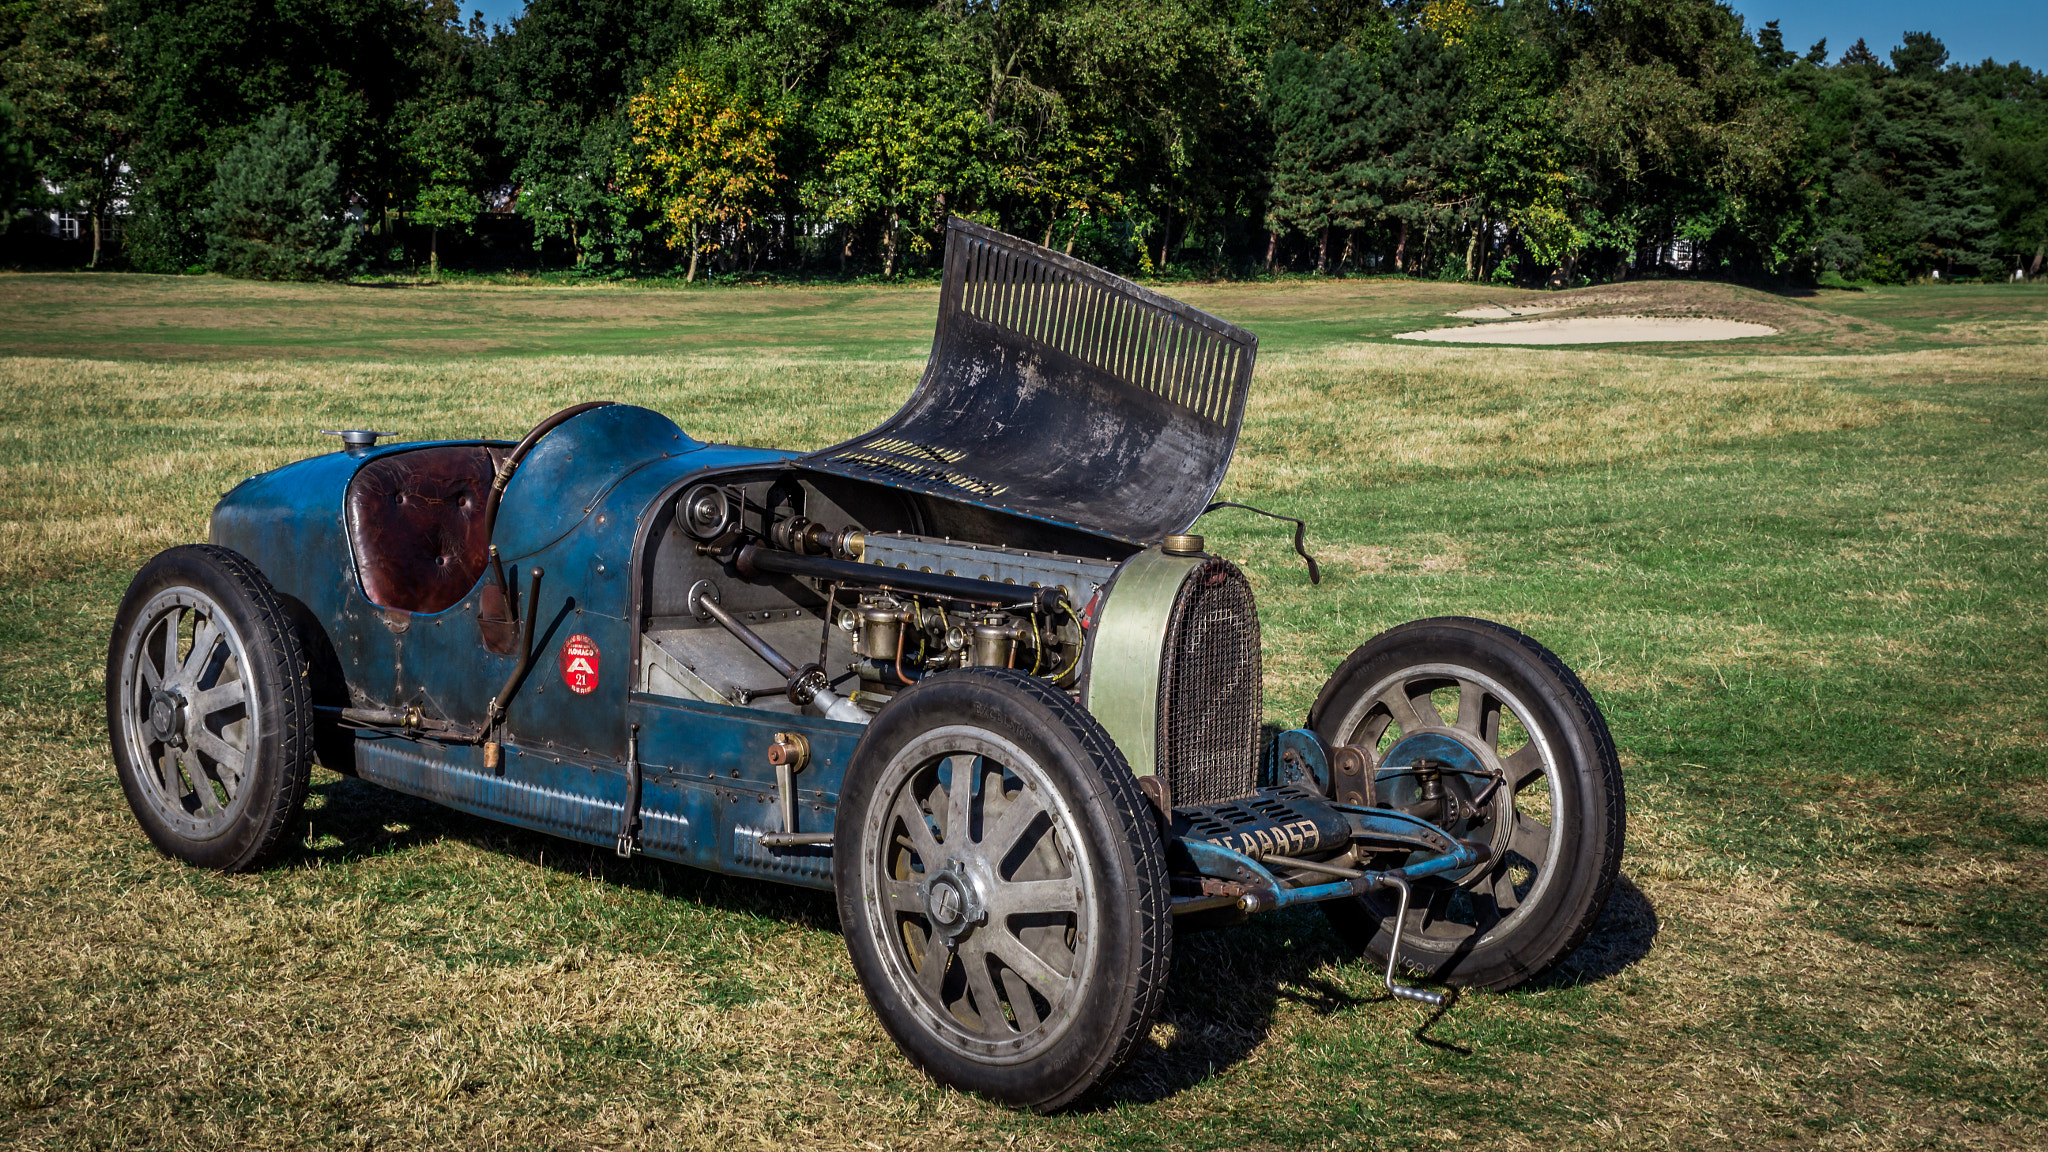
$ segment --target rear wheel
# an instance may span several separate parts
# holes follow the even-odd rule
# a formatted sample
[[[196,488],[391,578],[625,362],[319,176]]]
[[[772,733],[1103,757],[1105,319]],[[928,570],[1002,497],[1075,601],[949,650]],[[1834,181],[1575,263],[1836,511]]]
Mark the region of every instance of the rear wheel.
[[[1582,943],[1603,910],[1618,869],[1625,826],[1625,798],[1618,760],[1604,717],[1577,676],[1542,644],[1505,625],[1469,618],[1439,618],[1402,624],[1359,647],[1324,687],[1311,711],[1309,725],[1328,746],[1351,744],[1362,751],[1364,781],[1337,780],[1338,801],[1360,802],[1369,793],[1377,805],[1413,812],[1459,837],[1489,844],[1492,858],[1465,873],[1417,882],[1401,941],[1401,959],[1426,974],[1455,984],[1505,990],[1545,972]],[[1322,904],[1338,935],[1382,961],[1393,941],[1396,894],[1384,892]]]
[[[977,668],[936,675],[901,693],[870,725],[849,766],[839,806],[835,867],[841,921],[854,967],[883,1026],[912,1060],[940,1081],[1014,1104],[1051,1111],[1085,1094],[1122,1062],[1150,1025],[1170,963],[1171,921],[1162,844],[1132,775],[1101,726],[1059,691],[1011,669]]]
[[[157,848],[188,863],[231,872],[254,867],[276,848],[298,818],[308,784],[314,732],[305,653],[300,639],[275,591],[254,564],[233,551],[208,544],[173,548],[153,558],[135,577],[117,613],[105,681],[111,751],[129,805]]]

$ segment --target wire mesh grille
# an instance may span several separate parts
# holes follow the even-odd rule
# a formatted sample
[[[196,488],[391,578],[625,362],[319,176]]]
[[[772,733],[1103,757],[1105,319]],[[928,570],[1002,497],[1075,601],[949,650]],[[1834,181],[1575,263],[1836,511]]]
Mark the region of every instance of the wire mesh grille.
[[[963,312],[1055,348],[1123,382],[1185,407],[1215,425],[1229,425],[1252,352],[1240,340],[1208,329],[1177,312],[1101,284],[1040,254],[1022,249],[1007,237],[968,236],[948,254],[961,285],[958,306]]]
[[[1253,592],[1241,571],[1230,562],[1213,558],[1194,570],[1181,585],[1168,622],[1159,690],[1158,768],[1169,785],[1175,805],[1211,804],[1238,799],[1255,792],[1263,703],[1261,640]]]

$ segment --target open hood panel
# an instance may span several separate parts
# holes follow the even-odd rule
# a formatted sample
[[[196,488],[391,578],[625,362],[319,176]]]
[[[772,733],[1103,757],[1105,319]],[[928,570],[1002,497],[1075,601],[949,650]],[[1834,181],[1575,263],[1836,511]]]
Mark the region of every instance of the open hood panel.
[[[944,274],[933,353],[906,406],[872,432],[796,460],[804,468],[907,488],[1085,529],[1137,544],[1152,544],[1189,526],[1201,514],[1223,479],[1239,432],[1258,342],[1253,334],[1118,277],[1043,247],[955,218],[948,223]]]

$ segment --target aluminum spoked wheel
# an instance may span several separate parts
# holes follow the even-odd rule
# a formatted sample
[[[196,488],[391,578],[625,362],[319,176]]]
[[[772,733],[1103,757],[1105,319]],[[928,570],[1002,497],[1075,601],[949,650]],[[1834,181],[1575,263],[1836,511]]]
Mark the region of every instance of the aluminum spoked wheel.
[[[203,592],[182,586],[161,591],[144,606],[137,626],[130,630],[123,658],[123,735],[141,772],[143,794],[160,819],[191,840],[212,839],[230,828],[249,798],[243,786],[250,759],[252,733],[260,727],[261,709],[242,640],[225,620],[222,608]]]
[[[1073,815],[1043,766],[1009,740],[976,727],[948,726],[927,733],[899,752],[885,772],[882,787],[890,793],[872,870],[875,899],[868,907],[894,945],[883,952],[893,980],[915,989],[913,1008],[941,1041],[964,1055],[988,1062],[1015,1063],[1060,1040],[1082,1002],[1092,949],[1100,934],[1096,871]]]
[[[269,584],[245,559],[223,548],[189,545],[159,555],[139,573],[120,609],[109,653],[107,700],[110,743],[131,807],[151,838],[162,850],[194,863],[226,869],[247,867],[273,847],[303,800],[310,754],[311,714],[302,648]]]
[[[898,696],[872,723],[854,757],[841,799],[834,867],[850,954],[879,1017],[907,1054],[941,1080],[1013,1103],[1051,1109],[1082,1095],[1120,1062],[1148,1024],[1164,980],[1170,949],[1170,918],[1161,844],[1130,773],[1097,723],[1059,692],[1009,669],[975,669],[932,677]]]
[[[1326,742],[1363,749],[1376,803],[1428,819],[1457,837],[1489,844],[1491,859],[1465,873],[1419,883],[1402,932],[1401,956],[1415,968],[1455,983],[1505,989],[1540,974],[1578,946],[1597,919],[1618,868],[1625,808],[1618,763],[1604,720],[1578,678],[1542,645],[1512,629],[1485,621],[1450,618],[1405,624],[1362,646],[1324,688],[1310,723]],[[1387,892],[1324,906],[1339,933],[1382,959],[1391,943],[1398,901]],[[1338,778],[1337,800],[1357,802],[1354,783]]]

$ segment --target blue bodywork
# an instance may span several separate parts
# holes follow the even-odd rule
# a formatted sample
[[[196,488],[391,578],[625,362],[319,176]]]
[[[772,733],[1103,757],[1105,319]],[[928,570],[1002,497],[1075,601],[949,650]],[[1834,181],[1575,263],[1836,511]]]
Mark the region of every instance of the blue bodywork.
[[[637,849],[647,855],[709,869],[826,889],[833,883],[830,845],[765,846],[762,836],[783,831],[769,747],[783,731],[807,736],[812,759],[797,777],[797,833],[830,834],[844,773],[864,729],[858,724],[636,692],[644,563],[660,511],[691,483],[711,475],[784,466],[794,454],[698,442],[658,412],[613,404],[577,415],[540,440],[505,488],[494,541],[522,598],[535,569],[543,572],[533,610],[533,665],[509,700],[496,765],[480,743],[391,727],[355,729],[342,768],[385,786],[503,822],[603,847],[618,842],[635,766],[642,779]],[[365,464],[397,454],[448,445],[444,442],[334,452],[251,478],[224,496],[212,518],[211,539],[252,559],[329,645],[351,709],[424,715],[453,729],[481,730],[489,705],[518,665],[518,656],[489,651],[477,623],[489,573],[461,601],[438,613],[416,613],[378,606],[365,595],[344,510],[350,483]],[[1182,868],[1235,886],[1231,897],[1196,897],[1182,903],[1250,912],[1363,893],[1390,874],[1413,877],[1470,867],[1484,858],[1485,848],[1455,841],[1414,816],[1374,809],[1346,809],[1319,799],[1331,784],[1328,757],[1313,732],[1293,729],[1274,738],[1260,794],[1341,814],[1340,834],[1406,855],[1404,864],[1327,883],[1283,882],[1254,856],[1192,833],[1179,839],[1174,856]],[[569,691],[556,668],[571,636],[596,648],[596,686],[585,695]],[[1452,759],[1461,750],[1421,750]]]
[[[816,848],[765,850],[757,837],[780,826],[775,777],[765,755],[777,732],[800,731],[811,740],[813,761],[798,777],[800,831],[829,833],[844,767],[863,730],[855,725],[634,692],[636,557],[644,554],[651,511],[704,473],[783,463],[790,453],[702,443],[650,409],[615,404],[580,415],[543,439],[515,474],[503,498],[496,541],[510,573],[543,568],[533,640],[537,658],[508,709],[503,764],[488,770],[480,746],[391,733],[358,732],[354,741],[355,771],[376,783],[501,821],[593,844],[614,844],[627,794],[628,734],[636,723],[643,784],[641,848],[646,854],[706,868],[830,888],[830,851]],[[402,612],[373,605],[363,593],[343,512],[348,483],[371,459],[437,445],[402,444],[315,457],[251,478],[227,494],[214,513],[210,538],[253,559],[281,594],[301,602],[332,643],[354,708],[414,708],[455,723],[476,724],[518,660],[486,651],[476,623],[484,582],[457,604],[433,615]],[[557,653],[571,635],[587,636],[599,651],[597,685],[587,696],[568,692],[556,670]]]

